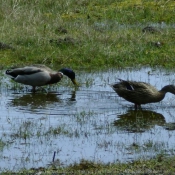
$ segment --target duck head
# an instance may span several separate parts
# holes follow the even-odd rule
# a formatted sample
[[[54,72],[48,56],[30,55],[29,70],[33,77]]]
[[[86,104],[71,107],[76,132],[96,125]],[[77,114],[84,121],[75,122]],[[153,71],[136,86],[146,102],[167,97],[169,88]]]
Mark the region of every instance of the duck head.
[[[164,93],[169,92],[175,95],[175,85],[166,85],[168,86],[164,86],[161,90],[162,91],[166,92]]]
[[[75,75],[74,71],[68,68],[63,68],[58,71],[62,73],[65,75],[70,78],[74,85],[78,85],[75,79]]]

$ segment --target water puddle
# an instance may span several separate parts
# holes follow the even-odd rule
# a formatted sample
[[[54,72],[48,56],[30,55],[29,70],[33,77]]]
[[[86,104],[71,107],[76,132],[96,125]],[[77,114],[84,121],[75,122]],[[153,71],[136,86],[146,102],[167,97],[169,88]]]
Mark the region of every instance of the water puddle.
[[[149,68],[133,69],[128,68],[124,70],[109,70],[102,72],[85,72],[83,71],[77,72],[77,79],[82,87],[75,89],[66,78],[56,86],[50,88],[46,87],[47,92],[40,92],[33,94],[26,90],[26,86],[21,85],[17,90],[13,90],[13,86],[18,86],[5,77],[1,78],[1,103],[0,107],[1,111],[0,118],[0,171],[5,170],[18,170],[24,168],[28,169],[48,166],[52,161],[54,152],[56,152],[55,161],[65,166],[77,162],[83,159],[106,163],[111,162],[125,162],[141,158],[149,158],[161,153],[174,154],[175,140],[175,117],[174,113],[175,101],[175,96],[168,93],[162,102],[153,104],[142,105],[142,111],[134,111],[134,105],[117,96],[117,95],[111,88],[109,84],[116,82],[118,78],[148,82],[160,89],[164,86],[170,84],[175,84],[174,73],[161,69],[154,69]]]

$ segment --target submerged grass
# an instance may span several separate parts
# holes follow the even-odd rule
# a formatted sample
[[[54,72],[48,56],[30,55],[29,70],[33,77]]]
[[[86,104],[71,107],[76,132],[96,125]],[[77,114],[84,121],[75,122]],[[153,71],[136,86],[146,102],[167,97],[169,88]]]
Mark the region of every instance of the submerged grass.
[[[71,137],[72,135],[73,134],[69,132],[71,131],[66,130],[64,124],[63,126],[59,126],[55,128],[51,127],[49,129],[45,134],[46,135],[51,135],[55,136],[60,135],[65,135]]]
[[[3,139],[0,139],[0,140],[0,151],[2,151],[5,145],[6,146],[8,144],[1,140]]]
[[[131,2],[127,0],[119,1],[109,0],[111,1],[101,0],[90,1],[64,0],[56,1],[52,0],[46,1],[37,1],[39,0],[26,1],[0,0],[1,6],[0,14],[1,34],[1,42],[8,44],[15,49],[1,49],[0,54],[1,58],[0,63],[2,67],[12,66],[35,63],[41,63],[55,67],[70,66],[76,68],[95,68],[135,66],[137,64],[154,66],[159,65],[169,67],[174,67],[174,30],[173,28],[175,16],[174,9],[175,4],[174,1],[145,1],[135,0]],[[142,29],[148,25],[152,25],[160,32],[153,33],[147,32],[143,34]],[[156,42],[162,43],[157,46]]]

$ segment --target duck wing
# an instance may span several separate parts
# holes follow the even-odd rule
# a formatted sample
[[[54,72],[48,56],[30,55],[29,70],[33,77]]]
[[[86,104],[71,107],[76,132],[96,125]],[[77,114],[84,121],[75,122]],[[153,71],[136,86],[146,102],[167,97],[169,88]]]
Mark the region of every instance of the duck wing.
[[[159,93],[158,92],[158,90],[153,86],[149,84],[144,82],[128,81],[123,80],[119,79],[120,81],[112,86],[112,87],[117,94],[121,97],[130,102],[137,104],[143,104],[155,102],[159,101],[161,100],[159,99],[163,97],[161,97],[155,98],[155,94]]]
[[[121,82],[119,83],[123,86],[128,90],[138,91],[139,90],[146,90],[150,89],[158,91],[157,90],[157,89],[151,85],[147,83],[143,82],[129,81],[127,81],[119,79]]]
[[[55,72],[53,70],[46,66],[42,64],[34,64],[28,67],[35,67],[40,69],[45,70],[49,72]]]
[[[142,90],[147,89],[154,89],[152,88],[156,89],[154,87],[147,83],[143,82],[140,82],[130,81],[127,83],[131,84],[129,85],[133,87],[133,90],[137,90],[142,89]]]
[[[43,72],[44,71],[40,68],[33,66],[25,66],[27,67],[19,68],[18,68],[6,70],[6,74],[12,76],[14,78],[15,78],[19,75],[29,75],[34,74],[39,72]]]

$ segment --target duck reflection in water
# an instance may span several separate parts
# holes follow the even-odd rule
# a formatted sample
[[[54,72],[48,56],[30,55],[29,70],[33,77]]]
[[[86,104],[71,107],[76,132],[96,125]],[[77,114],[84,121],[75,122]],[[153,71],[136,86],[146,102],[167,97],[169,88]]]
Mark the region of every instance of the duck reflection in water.
[[[114,121],[113,123],[119,130],[123,130],[125,131],[137,133],[138,132],[144,132],[152,128],[156,125],[163,126],[166,122],[164,117],[162,114],[154,112],[155,111],[141,110],[142,111],[129,110],[127,113],[119,115],[118,117],[119,119]]]
[[[21,93],[20,96],[16,96],[16,94],[15,93],[14,100],[13,98],[10,102],[10,106],[17,107],[28,107],[32,109],[44,108],[50,105],[55,105],[55,102],[58,106],[58,102],[61,105],[65,105],[65,102],[69,104],[69,106],[71,102],[76,101],[76,91],[72,91],[70,94],[70,92],[52,93],[48,93],[42,94],[44,93],[32,93],[26,94],[21,96]]]

